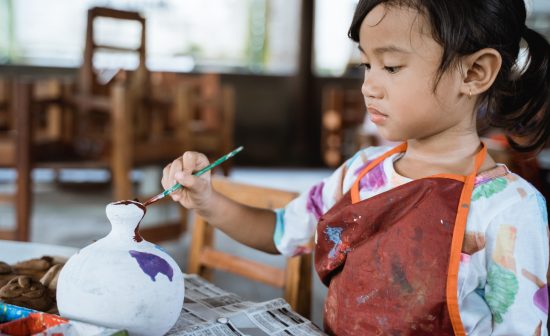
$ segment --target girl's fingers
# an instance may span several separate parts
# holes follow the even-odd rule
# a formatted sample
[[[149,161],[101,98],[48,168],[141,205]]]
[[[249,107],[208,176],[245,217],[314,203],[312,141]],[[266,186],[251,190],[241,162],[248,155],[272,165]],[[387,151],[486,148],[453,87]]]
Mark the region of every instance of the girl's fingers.
[[[169,187],[173,185],[177,182],[175,176],[177,173],[182,171],[182,165],[181,160],[176,160],[171,164],[168,175],[169,177],[168,184],[169,182]]]
[[[182,171],[190,175],[195,169],[195,165],[196,157],[198,153],[189,151],[185,152],[182,156],[183,169]]]
[[[174,175],[176,172],[181,171],[181,159],[178,159],[167,165],[163,170],[163,175],[161,181],[162,186],[165,190],[171,188],[176,182]],[[178,190],[171,193],[170,196],[174,201],[178,201],[181,197],[181,192]]]
[[[168,174],[169,178],[167,189],[178,183],[177,179],[175,177],[176,174],[181,172],[182,168],[182,164],[180,159],[174,161],[170,168],[170,170]],[[175,201],[179,201],[181,198],[181,189],[175,191],[170,194],[171,198]]]
[[[204,154],[200,153],[199,152],[196,158],[196,169],[199,170],[204,168],[208,166],[210,163],[208,159]]]
[[[184,186],[190,190],[203,191],[205,187],[205,183],[201,183],[201,181],[209,181],[210,176],[210,172],[207,172],[200,177],[193,176],[192,174],[204,168],[210,164],[207,158],[204,154],[196,152],[185,152],[182,158],[183,167],[182,171],[174,175],[177,181]]]
[[[184,153],[182,157],[183,169],[184,172],[190,174],[208,166],[209,162],[207,158],[204,154],[196,152],[189,151]]]
[[[174,184],[179,183],[186,188],[177,190],[170,194],[170,197],[175,201],[180,201],[183,197],[184,193],[188,191],[201,193],[208,188],[210,173],[208,172],[200,177],[193,176],[192,174],[209,165],[209,161],[204,154],[190,151],[184,153],[181,157],[164,167],[161,182],[162,185],[165,190],[172,187]]]
[[[171,164],[167,164],[163,169],[163,174],[161,180],[161,184],[163,188],[163,189],[167,189],[169,184],[168,182],[170,169]]]
[[[196,190],[200,191],[201,189],[204,185],[206,181],[206,180],[200,177],[194,176],[189,174],[185,172],[179,172],[175,174],[175,176],[177,183],[179,183],[187,189],[192,190]]]

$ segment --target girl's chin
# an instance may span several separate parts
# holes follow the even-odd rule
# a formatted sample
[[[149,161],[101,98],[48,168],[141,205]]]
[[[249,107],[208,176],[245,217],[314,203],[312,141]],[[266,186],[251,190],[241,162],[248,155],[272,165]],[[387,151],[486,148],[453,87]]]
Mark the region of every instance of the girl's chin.
[[[381,137],[385,140],[391,142],[402,142],[406,140],[401,136],[392,132],[387,131],[386,129],[382,128],[379,127],[378,130],[380,137]]]

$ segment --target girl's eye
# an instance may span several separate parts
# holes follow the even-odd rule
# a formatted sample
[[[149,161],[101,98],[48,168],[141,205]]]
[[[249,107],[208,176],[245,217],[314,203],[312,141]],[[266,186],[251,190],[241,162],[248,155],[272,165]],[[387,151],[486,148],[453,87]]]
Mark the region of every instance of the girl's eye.
[[[400,66],[385,66],[384,68],[388,73],[393,74],[397,73],[401,68]]]
[[[363,67],[367,70],[370,70],[371,66],[369,63],[362,63],[358,66]]]

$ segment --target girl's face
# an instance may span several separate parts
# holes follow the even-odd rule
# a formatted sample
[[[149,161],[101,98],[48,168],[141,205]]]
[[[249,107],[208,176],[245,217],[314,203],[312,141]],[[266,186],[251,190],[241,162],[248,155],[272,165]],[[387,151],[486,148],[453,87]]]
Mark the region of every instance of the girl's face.
[[[374,8],[364,19],[360,28],[360,45],[361,55],[365,68],[365,76],[362,90],[370,119],[377,125],[381,135],[388,140],[397,141],[412,139],[423,140],[450,132],[468,130],[476,126],[471,113],[467,113],[463,107],[464,96],[459,93],[461,79],[460,72],[452,67],[442,75],[434,94],[434,87],[443,51],[442,47],[432,38],[429,25],[423,15],[412,9],[404,7],[391,7],[381,4]]]

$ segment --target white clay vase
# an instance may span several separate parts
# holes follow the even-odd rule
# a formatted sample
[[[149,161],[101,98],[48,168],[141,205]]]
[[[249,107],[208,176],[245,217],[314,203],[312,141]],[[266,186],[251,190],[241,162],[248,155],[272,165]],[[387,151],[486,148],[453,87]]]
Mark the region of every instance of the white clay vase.
[[[107,205],[106,210],[107,216],[112,226],[112,230],[107,236],[84,248],[68,260],[59,276],[57,288],[57,303],[61,317],[83,321],[103,326],[126,330],[132,335],[164,335],[176,322],[180,314],[184,299],[184,280],[182,272],[174,260],[159,247],[142,239],[139,233],[139,223],[147,211],[141,203],[132,201],[122,201]]]

